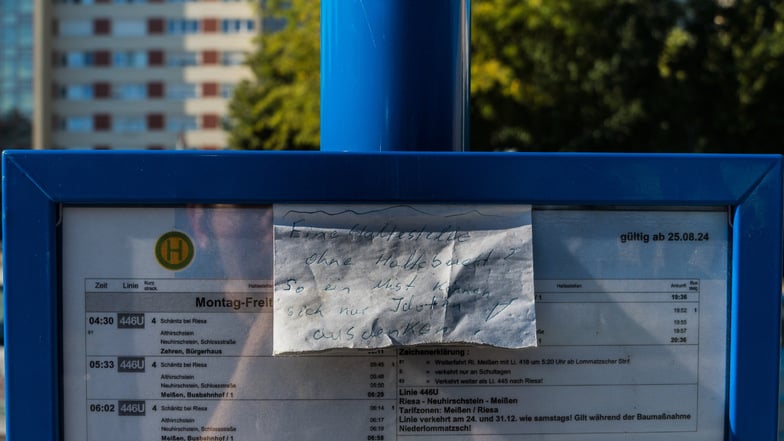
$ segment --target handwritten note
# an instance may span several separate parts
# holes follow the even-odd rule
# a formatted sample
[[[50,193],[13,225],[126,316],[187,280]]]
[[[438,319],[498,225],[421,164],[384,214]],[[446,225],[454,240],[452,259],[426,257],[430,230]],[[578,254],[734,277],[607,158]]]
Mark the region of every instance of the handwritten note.
[[[368,348],[429,343],[477,343],[512,348],[536,346],[536,337],[533,280],[531,209],[528,205],[501,206],[397,205],[275,205],[274,210],[274,350],[276,354],[337,348]]]

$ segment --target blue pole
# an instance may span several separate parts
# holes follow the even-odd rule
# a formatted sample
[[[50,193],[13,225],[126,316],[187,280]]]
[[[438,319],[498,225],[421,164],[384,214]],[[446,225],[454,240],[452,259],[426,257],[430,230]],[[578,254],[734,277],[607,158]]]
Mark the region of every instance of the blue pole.
[[[321,151],[462,151],[467,141],[469,85],[470,0],[322,0],[321,37]]]

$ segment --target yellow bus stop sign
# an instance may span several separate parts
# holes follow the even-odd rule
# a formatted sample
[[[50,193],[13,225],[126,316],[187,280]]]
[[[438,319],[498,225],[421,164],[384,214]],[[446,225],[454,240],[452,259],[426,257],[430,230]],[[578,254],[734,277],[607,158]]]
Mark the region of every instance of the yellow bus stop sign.
[[[192,240],[184,233],[177,231],[171,231],[161,236],[157,241],[155,247],[155,256],[160,265],[169,270],[175,271],[183,269],[189,265],[193,259],[194,255],[194,248]]]

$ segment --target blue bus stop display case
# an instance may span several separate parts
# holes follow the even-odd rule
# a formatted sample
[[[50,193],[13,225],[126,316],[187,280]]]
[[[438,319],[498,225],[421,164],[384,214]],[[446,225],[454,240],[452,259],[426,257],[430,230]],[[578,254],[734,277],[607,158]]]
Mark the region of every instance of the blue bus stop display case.
[[[253,440],[408,440],[771,441],[776,439],[782,258],[782,172],[780,156],[536,154],[217,152],[47,152],[5,152],[3,162],[3,192],[7,425],[9,440]]]

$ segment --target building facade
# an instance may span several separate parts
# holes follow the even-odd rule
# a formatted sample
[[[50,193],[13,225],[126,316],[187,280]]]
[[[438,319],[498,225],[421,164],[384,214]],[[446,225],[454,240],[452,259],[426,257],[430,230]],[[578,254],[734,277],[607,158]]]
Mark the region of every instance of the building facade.
[[[33,111],[33,48],[34,44],[33,33],[33,0],[0,0],[0,147],[26,148],[31,145],[29,127]]]
[[[227,145],[227,136],[222,127],[234,86],[241,80],[250,76],[250,71],[243,63],[246,53],[254,49],[254,38],[260,31],[258,5],[245,0],[36,0],[36,63],[34,147],[62,149],[221,149]]]
[[[0,113],[5,114],[13,111],[17,111],[28,117],[32,117],[33,49],[33,0],[0,0]]]

